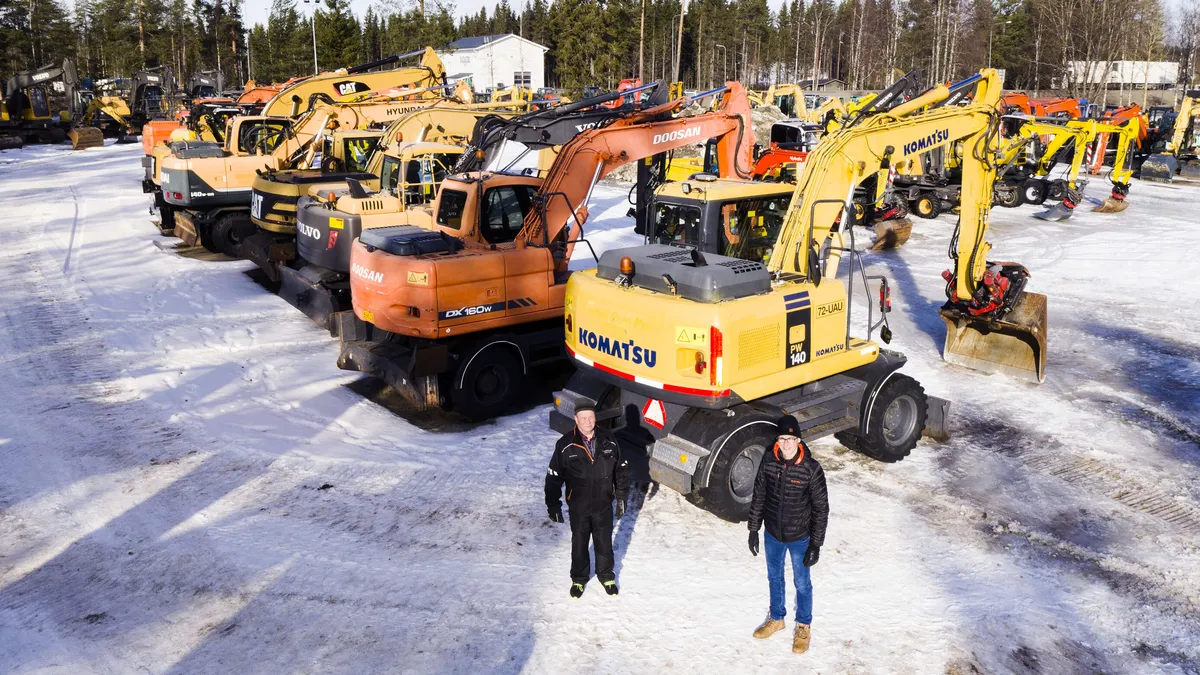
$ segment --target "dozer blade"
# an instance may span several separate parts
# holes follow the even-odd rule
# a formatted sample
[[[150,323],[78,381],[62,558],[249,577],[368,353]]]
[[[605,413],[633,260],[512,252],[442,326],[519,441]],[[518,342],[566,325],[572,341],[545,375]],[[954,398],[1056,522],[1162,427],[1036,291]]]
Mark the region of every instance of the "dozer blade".
[[[1123,200],[1117,200],[1110,196],[1099,206],[1093,209],[1093,212],[1100,213],[1118,213],[1123,211],[1128,207],[1128,203]]]
[[[1045,378],[1047,331],[1047,298],[1043,294],[1023,292],[1012,312],[1002,320],[990,321],[971,316],[958,310],[943,308],[940,312],[947,329],[943,357],[947,362],[985,372],[1005,374],[1032,382],[1042,383]]]
[[[900,218],[874,222],[874,228],[875,240],[871,250],[882,250],[894,248],[901,246],[909,240],[912,228],[912,222],[907,218]]]
[[[1055,204],[1047,210],[1033,214],[1035,218],[1050,221],[1062,221],[1071,218],[1073,213],[1073,209],[1068,208],[1060,202]]]
[[[98,128],[82,126],[73,128],[67,134],[72,144],[73,150],[81,150],[96,147],[102,147],[104,144],[104,139],[102,131]]]
[[[1166,154],[1153,154],[1146,158],[1140,170],[1139,178],[1143,180],[1163,182],[1171,182],[1178,168],[1178,162],[1174,156]]]

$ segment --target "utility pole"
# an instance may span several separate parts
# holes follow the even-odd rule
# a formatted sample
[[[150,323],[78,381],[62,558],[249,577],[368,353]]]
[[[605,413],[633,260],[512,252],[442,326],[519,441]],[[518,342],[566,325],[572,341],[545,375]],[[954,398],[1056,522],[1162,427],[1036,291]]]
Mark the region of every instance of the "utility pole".
[[[699,90],[702,87],[701,82],[701,65],[701,50],[703,30],[703,12],[701,11],[698,20],[699,24],[698,27],[696,67],[696,86]]]
[[[642,4],[639,37],[639,61],[638,78],[640,82],[645,83],[644,62],[644,47],[645,25],[645,18],[646,0],[642,0]]]

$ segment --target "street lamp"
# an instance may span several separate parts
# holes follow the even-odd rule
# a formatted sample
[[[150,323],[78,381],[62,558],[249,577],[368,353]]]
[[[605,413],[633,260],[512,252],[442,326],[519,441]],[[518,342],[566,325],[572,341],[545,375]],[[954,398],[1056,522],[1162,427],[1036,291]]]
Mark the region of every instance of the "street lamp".
[[[992,68],[992,47],[994,28],[996,22],[993,21],[989,27],[988,57],[987,61],[988,63],[988,68]],[[1011,19],[1001,22],[1001,25],[1008,25],[1012,23]]]
[[[311,3],[313,6],[313,12],[311,18],[311,25],[314,63],[314,75],[318,75],[319,71],[317,53],[317,45],[315,33],[315,15],[319,4],[319,0],[302,0],[307,5]]]
[[[713,49],[720,48],[723,53],[723,77],[722,82],[728,82],[727,63],[727,49],[724,45],[720,44],[715,44]]]

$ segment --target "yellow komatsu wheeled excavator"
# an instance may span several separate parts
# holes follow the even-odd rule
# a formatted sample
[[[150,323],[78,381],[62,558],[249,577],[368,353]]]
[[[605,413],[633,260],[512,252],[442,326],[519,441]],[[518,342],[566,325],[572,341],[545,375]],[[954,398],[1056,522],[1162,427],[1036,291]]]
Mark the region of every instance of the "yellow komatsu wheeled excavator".
[[[572,275],[565,296],[566,347],[580,369],[556,399],[550,422],[555,429],[570,429],[575,406],[586,400],[599,403],[598,420],[638,424],[655,439],[649,447],[651,477],[722,517],[738,521],[747,515],[759,460],[773,447],[776,420],[784,413],[796,415],[807,441],[834,433],[843,444],[882,461],[895,462],[908,455],[924,431],[943,437],[947,402],[927,395],[915,380],[897,372],[906,358],[870,339],[877,327],[884,343],[891,339],[886,320],[891,298],[886,278],[866,274],[851,231],[851,203],[858,184],[893,163],[961,139],[964,143],[962,207],[951,255],[955,261],[942,314],[949,326],[947,360],[1038,380],[1043,376],[1045,297],[1023,291],[1028,274],[1019,264],[989,262],[986,238],[994,175],[989,156],[998,139],[1000,80],[991,68],[955,84],[941,86],[827,136],[809,157],[766,264],[661,244],[610,250],[601,255],[597,269]],[[977,91],[968,105],[938,105],[967,87]],[[867,318],[866,337],[851,334],[852,309]],[[962,360],[949,352],[964,347],[974,350]],[[850,258],[844,278],[837,275],[844,254]],[[983,336],[973,342],[964,333]]]

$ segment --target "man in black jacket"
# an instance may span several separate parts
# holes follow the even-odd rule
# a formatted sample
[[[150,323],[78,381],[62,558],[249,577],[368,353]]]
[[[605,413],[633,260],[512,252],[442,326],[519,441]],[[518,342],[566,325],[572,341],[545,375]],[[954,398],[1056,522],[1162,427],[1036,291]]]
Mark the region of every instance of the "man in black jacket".
[[[828,505],[826,483],[822,468],[799,437],[799,424],[793,416],[787,414],[777,422],[778,436],[774,449],[763,456],[756,478],[749,517],[749,549],[756,557],[759,550],[759,528],[765,523],[766,557],[770,594],[770,609],[765,621],[754,632],[754,638],[764,639],[785,628],[786,603],[784,573],[785,554],[790,554],[796,592],[794,653],[804,653],[809,648],[812,613],[812,588],[809,568],[817,563],[828,523]]]
[[[596,428],[595,404],[580,400],[575,409],[575,429],[560,438],[556,445],[545,480],[545,497],[549,517],[554,522],[563,523],[561,497],[564,484],[572,533],[571,598],[581,598],[590,575],[589,539],[594,546],[596,559],[596,575],[609,595],[615,595],[619,592],[614,576],[613,529],[615,496],[615,516],[620,519],[624,513],[629,483],[628,462],[622,458],[616,439],[608,430]]]

